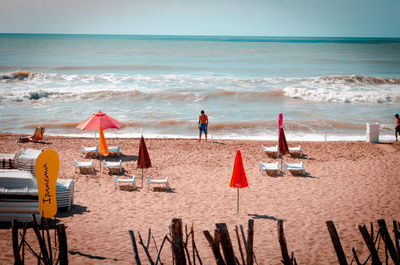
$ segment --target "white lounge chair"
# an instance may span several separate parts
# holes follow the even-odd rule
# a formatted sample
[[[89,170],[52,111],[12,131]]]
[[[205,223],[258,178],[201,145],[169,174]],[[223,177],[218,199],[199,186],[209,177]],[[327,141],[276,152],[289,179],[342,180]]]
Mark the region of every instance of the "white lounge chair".
[[[118,182],[123,183],[132,183],[133,188],[136,189],[137,187],[136,188],[135,176],[132,176],[132,178],[126,179],[116,178],[118,177],[114,176],[114,189],[117,189],[117,184]]]
[[[104,168],[107,167],[112,168],[119,167],[120,172],[122,172],[122,160],[121,160],[117,162],[108,162],[104,160],[103,163],[103,170],[104,172]]]
[[[82,145],[81,146],[81,154],[85,152],[86,153],[91,152],[95,152],[97,157],[98,153],[98,146],[94,147],[86,147]]]
[[[166,185],[166,189],[169,189],[169,186],[168,177],[164,178],[166,179],[151,179],[149,175],[148,177],[147,184],[149,189],[151,183],[152,184],[164,184]]]
[[[298,147],[289,147],[289,153],[298,153],[300,157],[302,157],[301,146],[300,144]]]
[[[112,152],[116,152],[119,158],[120,154],[120,150],[119,145],[112,147],[108,147],[109,152],[111,153]]]
[[[278,147],[277,145],[272,147],[266,147],[262,145],[261,146],[261,150],[262,152],[266,152],[267,154],[272,155],[270,154],[277,155],[278,153]]]
[[[301,171],[301,172],[304,176],[305,172],[303,163],[302,161],[299,163],[288,163],[284,162],[286,174],[286,176],[288,175],[288,171]]]
[[[263,170],[268,171],[276,171],[278,175],[280,175],[280,171],[279,164],[278,162],[270,163],[264,163],[260,161],[259,165],[259,169],[262,176]]]
[[[20,155],[17,161],[17,168],[22,170],[29,171],[34,175],[35,175],[35,164],[37,157],[41,154],[42,150],[32,149],[29,148],[25,150],[23,149],[20,150]]]
[[[75,171],[76,173],[76,169],[82,167],[89,167],[93,170],[91,171],[94,172],[93,160],[92,160],[88,162],[84,161],[85,162],[78,162],[76,159],[75,161]]]

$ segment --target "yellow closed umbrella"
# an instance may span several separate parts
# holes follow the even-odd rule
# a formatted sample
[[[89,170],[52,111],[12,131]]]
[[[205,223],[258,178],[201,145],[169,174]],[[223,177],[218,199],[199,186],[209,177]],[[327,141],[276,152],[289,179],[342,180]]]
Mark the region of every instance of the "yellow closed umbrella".
[[[103,130],[101,125],[100,124],[99,131],[99,140],[98,151],[100,155],[100,167],[101,165],[101,155],[107,156],[109,153],[109,152],[105,137],[104,136]]]

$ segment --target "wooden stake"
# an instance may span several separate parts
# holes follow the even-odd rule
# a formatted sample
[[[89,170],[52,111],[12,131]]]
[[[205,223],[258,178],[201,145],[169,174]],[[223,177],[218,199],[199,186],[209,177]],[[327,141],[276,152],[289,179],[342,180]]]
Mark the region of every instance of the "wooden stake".
[[[283,224],[283,220],[279,219],[278,220],[277,227],[278,233],[278,237],[280,245],[282,256],[282,261],[284,265],[291,265],[291,260],[289,256],[287,247],[286,240],[284,235]]]
[[[370,235],[365,225],[361,226],[362,225],[359,225],[359,229],[368,248],[369,249],[372,261],[372,265],[381,265],[382,263],[379,257],[374,243],[373,236],[372,234]]]
[[[66,232],[65,225],[62,223],[60,223],[56,225],[56,229],[58,237],[59,249],[59,256],[60,265],[67,265],[68,263],[68,249]]]
[[[379,228],[382,237],[388,250],[391,257],[395,265],[400,265],[400,258],[398,253],[397,252],[389,234],[386,225],[385,220],[381,219],[377,221],[380,229]]]
[[[248,245],[247,250],[247,265],[253,265],[253,254],[254,256],[253,247],[254,229],[254,221],[253,219],[249,219],[248,222],[248,228],[247,245]]]
[[[221,237],[219,229],[216,229],[215,231],[214,240],[209,232],[210,231],[204,230],[203,232],[213,252],[216,262],[217,265],[226,265],[226,264],[221,254],[219,245],[221,240]]]
[[[217,223],[216,226],[218,230],[219,228],[221,235],[221,240],[222,248],[226,264],[231,264],[233,265],[236,264],[235,257],[231,241],[227,227],[225,223]]]
[[[130,230],[129,231],[129,232],[131,239],[132,244],[134,252],[134,255],[135,261],[137,265],[141,265],[141,261],[140,260],[138,251],[135,238],[134,233],[134,231]]]
[[[183,243],[182,221],[182,219],[173,219],[170,227],[172,243],[171,244],[173,255],[175,261],[174,265],[186,265],[186,260]]]
[[[236,224],[235,229],[235,230],[237,238],[239,249],[239,251],[241,256],[242,264],[245,265],[246,265],[243,252],[242,249],[241,243],[238,230],[238,226]]]
[[[343,265],[348,265],[345,254],[344,253],[337,231],[333,222],[334,221],[326,221],[326,225],[328,229],[333,244],[338,258],[340,264]]]
[[[395,219],[393,222],[393,227],[395,239],[395,243],[397,252],[400,256],[400,248],[399,244],[400,236],[400,232],[398,231],[398,227],[397,222]]]

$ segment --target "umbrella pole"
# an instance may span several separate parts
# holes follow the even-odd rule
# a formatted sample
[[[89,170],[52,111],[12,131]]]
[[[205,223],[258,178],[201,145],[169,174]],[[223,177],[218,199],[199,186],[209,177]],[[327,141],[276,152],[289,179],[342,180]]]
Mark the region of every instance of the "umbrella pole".
[[[143,167],[142,169],[142,189],[143,187]]]
[[[237,190],[237,213],[239,213],[239,187]]]

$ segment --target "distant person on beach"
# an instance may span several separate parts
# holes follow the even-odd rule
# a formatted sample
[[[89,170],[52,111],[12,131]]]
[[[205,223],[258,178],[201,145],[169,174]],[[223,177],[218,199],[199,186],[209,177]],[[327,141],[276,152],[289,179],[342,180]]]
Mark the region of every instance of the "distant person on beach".
[[[209,123],[207,115],[206,116],[204,110],[201,110],[201,114],[199,116],[198,126],[199,130],[199,143],[201,140],[202,133],[203,131],[205,135],[205,139],[207,142],[207,131],[208,123]]]
[[[395,115],[396,121],[395,133],[396,141],[398,141],[398,135],[400,135],[400,119],[399,114],[397,114]]]

